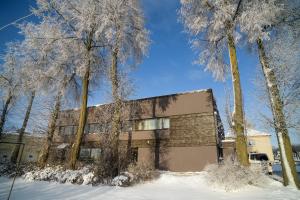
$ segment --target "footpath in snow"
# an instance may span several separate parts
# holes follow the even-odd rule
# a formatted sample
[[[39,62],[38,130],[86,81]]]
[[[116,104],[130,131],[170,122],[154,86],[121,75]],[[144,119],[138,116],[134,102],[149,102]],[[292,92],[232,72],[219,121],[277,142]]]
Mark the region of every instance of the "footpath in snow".
[[[180,200],[208,200],[212,199],[233,200],[237,199],[248,200],[261,200],[265,199],[276,200],[300,200],[300,192],[292,188],[282,186],[282,184],[276,181],[272,181],[262,188],[260,188],[253,186],[248,186],[238,191],[231,192],[227,192],[210,187],[204,180],[205,172],[197,173],[174,173],[168,172],[162,174],[159,179],[149,182],[126,188],[121,187],[105,186],[76,185],[68,184],[61,184],[52,182],[38,181],[29,182],[21,178],[17,178],[12,194],[11,199],[16,200],[76,200],[94,200],[98,199],[107,200]],[[12,180],[4,177],[0,177],[0,199],[6,199]]]

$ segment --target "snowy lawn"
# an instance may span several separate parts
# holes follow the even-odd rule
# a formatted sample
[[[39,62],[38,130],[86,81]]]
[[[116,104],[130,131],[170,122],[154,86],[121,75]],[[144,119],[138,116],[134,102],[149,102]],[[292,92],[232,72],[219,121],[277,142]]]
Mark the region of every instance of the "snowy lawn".
[[[227,192],[210,187],[204,180],[205,172],[197,173],[175,173],[167,172],[162,174],[160,178],[154,181],[125,188],[109,186],[93,186],[65,184],[61,184],[52,182],[37,181],[31,182],[26,181],[21,178],[18,178],[14,187],[11,199],[30,200],[49,200],[82,199],[86,200],[91,199],[118,200],[177,200],[181,199],[188,200],[197,200],[202,199],[206,200],[213,199],[231,200],[235,199],[252,200],[266,199],[279,200],[293,200],[300,200],[300,192],[292,188],[284,187],[278,182],[273,180],[263,188],[248,186],[238,191],[232,192]],[[12,179],[0,177],[0,199],[6,199]]]

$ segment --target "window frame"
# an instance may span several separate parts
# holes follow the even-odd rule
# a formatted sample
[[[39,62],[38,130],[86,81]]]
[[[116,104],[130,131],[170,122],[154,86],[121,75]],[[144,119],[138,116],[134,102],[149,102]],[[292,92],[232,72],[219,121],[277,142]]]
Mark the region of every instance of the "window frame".
[[[133,126],[133,131],[148,131],[161,130],[165,130],[170,129],[170,118],[168,117],[160,117],[156,118],[149,118],[145,119],[135,120]],[[146,123],[147,119],[148,121],[153,120],[154,120],[155,128],[151,129],[145,129],[145,125],[141,125],[144,127],[141,129],[139,129],[139,123],[142,122]]]

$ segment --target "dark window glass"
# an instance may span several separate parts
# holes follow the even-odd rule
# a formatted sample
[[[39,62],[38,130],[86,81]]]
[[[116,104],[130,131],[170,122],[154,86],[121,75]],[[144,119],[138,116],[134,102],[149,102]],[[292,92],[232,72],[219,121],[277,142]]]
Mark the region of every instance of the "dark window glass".
[[[80,149],[80,153],[79,157],[82,159],[89,159],[91,156],[91,149],[87,148],[82,148]]]
[[[265,154],[251,154],[250,157],[251,160],[268,161],[269,160],[267,155]]]
[[[131,162],[136,163],[138,160],[138,148],[131,148]]]

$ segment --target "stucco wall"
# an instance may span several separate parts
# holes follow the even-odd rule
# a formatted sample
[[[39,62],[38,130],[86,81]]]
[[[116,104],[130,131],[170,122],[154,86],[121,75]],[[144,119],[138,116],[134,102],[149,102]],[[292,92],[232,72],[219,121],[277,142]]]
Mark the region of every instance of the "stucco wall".
[[[265,153],[267,154],[270,161],[274,161],[274,157],[272,149],[271,141],[270,136],[266,135],[261,135],[263,136],[248,136],[248,144],[249,142],[249,141],[253,141],[254,143],[254,144],[250,146],[248,145],[248,152]]]

